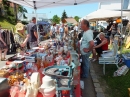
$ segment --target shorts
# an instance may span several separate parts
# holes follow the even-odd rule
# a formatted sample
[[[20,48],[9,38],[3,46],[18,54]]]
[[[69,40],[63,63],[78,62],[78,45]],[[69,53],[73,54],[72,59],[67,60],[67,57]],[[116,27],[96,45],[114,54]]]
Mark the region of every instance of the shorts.
[[[101,56],[102,52],[103,51],[101,47],[95,49],[98,55]]]
[[[117,34],[115,33],[111,33],[111,39],[114,39],[114,36]]]
[[[53,34],[52,33],[51,38],[55,38],[55,34]]]

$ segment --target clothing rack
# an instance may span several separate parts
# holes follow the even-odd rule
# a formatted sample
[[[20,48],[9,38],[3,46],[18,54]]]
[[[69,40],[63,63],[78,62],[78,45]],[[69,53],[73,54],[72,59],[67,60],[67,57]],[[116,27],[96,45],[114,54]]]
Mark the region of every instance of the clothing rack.
[[[3,38],[5,39],[3,39],[7,45],[8,48],[7,55],[10,54],[17,52],[16,51],[14,37],[14,31],[13,27],[4,27],[0,28],[3,29],[2,35],[5,36]],[[8,32],[7,33],[7,31],[8,31]]]

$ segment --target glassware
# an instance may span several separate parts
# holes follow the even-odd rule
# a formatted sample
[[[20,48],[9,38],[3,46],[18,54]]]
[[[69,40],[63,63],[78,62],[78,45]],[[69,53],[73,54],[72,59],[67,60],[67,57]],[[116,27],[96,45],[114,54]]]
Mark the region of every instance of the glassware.
[[[33,72],[37,72],[38,70],[37,66],[33,63],[32,62],[33,66],[32,64],[32,70]]]
[[[18,65],[20,64],[16,63],[15,62],[16,68],[17,74],[18,72]]]
[[[44,68],[44,63],[43,65],[44,57],[42,55],[41,61],[41,65],[40,72],[43,72]]]

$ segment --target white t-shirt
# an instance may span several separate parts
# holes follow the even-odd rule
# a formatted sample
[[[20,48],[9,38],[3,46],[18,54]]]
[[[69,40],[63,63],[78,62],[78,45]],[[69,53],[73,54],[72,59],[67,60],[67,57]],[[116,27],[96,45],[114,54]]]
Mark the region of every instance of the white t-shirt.
[[[52,26],[51,29],[51,30],[54,35],[55,31],[55,26]]]
[[[89,42],[93,40],[93,34],[92,30],[87,30],[87,31],[83,33],[83,37],[81,38],[80,49],[82,55],[85,55],[87,53],[82,50],[85,48],[89,48]]]
[[[78,26],[76,26],[75,25],[74,30],[78,31]]]

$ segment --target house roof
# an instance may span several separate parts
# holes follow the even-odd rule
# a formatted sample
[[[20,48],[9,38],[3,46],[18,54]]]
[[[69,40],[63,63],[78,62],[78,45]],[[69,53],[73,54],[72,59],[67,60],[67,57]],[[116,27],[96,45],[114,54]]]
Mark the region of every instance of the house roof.
[[[67,18],[65,19],[67,23],[71,23],[75,24],[79,23],[73,18]]]

